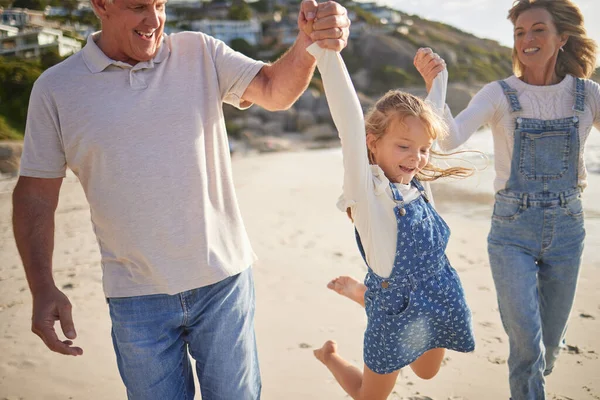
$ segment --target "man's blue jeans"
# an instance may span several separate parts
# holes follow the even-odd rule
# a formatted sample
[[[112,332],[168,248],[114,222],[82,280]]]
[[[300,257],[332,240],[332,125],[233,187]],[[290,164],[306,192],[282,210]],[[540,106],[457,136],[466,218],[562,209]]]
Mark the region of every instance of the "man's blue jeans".
[[[567,322],[574,300],[585,234],[581,200],[577,197],[559,201],[529,201],[529,206],[524,206],[521,200],[497,194],[491,230],[488,239],[489,260],[496,288],[501,318],[510,343],[510,355],[508,360],[511,395],[513,400],[545,400],[544,385],[544,375],[551,373],[567,328]]]
[[[196,362],[196,368],[203,400],[254,400],[260,398],[261,385],[254,330],[254,321],[255,300],[252,270],[249,268],[243,272],[215,284],[174,295],[154,295],[109,299],[113,341],[120,373],[127,390],[128,398],[135,400],[182,400],[194,398],[193,374],[188,352]]]

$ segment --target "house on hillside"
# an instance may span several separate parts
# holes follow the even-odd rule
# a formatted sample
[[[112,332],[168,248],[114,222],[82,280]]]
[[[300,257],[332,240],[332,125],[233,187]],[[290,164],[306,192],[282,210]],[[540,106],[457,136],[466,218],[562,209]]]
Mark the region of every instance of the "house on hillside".
[[[29,10],[27,9],[15,8],[1,9],[0,7],[0,24],[5,25],[14,26],[12,27],[22,28],[28,25],[43,25],[45,20],[44,12],[40,11]]]
[[[251,45],[255,46],[260,43],[262,36],[262,28],[260,22],[255,19],[245,21],[229,20],[212,20],[204,19],[197,21],[192,21],[190,25],[192,30],[202,32],[221,40],[229,45],[233,39],[243,39]]]
[[[13,56],[25,58],[38,57],[45,52],[53,50],[57,52],[61,57],[77,52],[81,49],[81,43],[74,39],[63,36],[62,31],[49,28],[35,28],[22,30],[16,33],[7,31],[7,36],[0,36],[0,56]]]

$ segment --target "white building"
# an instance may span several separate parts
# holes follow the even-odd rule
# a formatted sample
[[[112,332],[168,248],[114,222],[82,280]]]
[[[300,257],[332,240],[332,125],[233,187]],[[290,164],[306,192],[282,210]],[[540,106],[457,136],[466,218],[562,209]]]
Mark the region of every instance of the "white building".
[[[228,44],[230,44],[233,39],[243,39],[250,44],[254,46],[258,44],[262,37],[262,31],[260,22],[255,19],[245,21],[223,20],[206,20],[192,21],[191,26],[192,30],[202,32],[212,36]]]
[[[12,26],[0,24],[0,38],[8,37],[11,36],[15,36],[18,34],[19,30],[18,28]]]
[[[40,11],[28,10],[29,9],[11,8],[6,9],[2,10],[0,7],[0,24],[12,26],[20,28],[24,27],[26,25],[42,25],[45,20],[44,13]]]
[[[23,31],[11,36],[0,37],[0,56],[15,56],[24,58],[37,57],[47,51],[52,49],[56,50],[61,57],[77,52],[81,49],[81,43],[75,39],[64,37],[62,31],[49,28],[37,28]]]

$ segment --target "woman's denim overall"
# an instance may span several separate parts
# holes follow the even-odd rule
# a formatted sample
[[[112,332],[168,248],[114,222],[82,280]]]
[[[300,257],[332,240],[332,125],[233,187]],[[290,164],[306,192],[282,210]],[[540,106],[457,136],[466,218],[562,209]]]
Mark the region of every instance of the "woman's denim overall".
[[[435,348],[446,348],[467,353],[475,348],[472,330],[471,313],[466,303],[462,286],[456,272],[450,265],[445,253],[450,231],[446,224],[425,198],[423,187],[416,179],[412,182],[423,195],[406,205],[395,185],[389,184],[396,204],[395,211],[398,228],[396,255],[391,275],[387,278],[380,277],[369,268],[365,280],[367,288],[365,295],[365,307],[368,318],[367,328],[364,337],[364,362],[374,372],[384,374],[393,372],[411,363],[428,350]],[[358,231],[356,236],[361,255],[366,259]]]
[[[503,81],[499,81],[516,117],[510,177],[505,188],[496,194],[491,229],[488,238],[489,259],[496,288],[501,318],[510,343],[510,355],[508,360],[510,389],[513,400],[544,400],[544,376],[551,372],[565,334],[569,314],[572,308],[585,236],[583,213],[578,178],[579,152],[579,113],[583,113],[585,96],[584,81],[577,78],[573,117],[551,120],[543,120],[518,117],[521,107],[516,92]]]

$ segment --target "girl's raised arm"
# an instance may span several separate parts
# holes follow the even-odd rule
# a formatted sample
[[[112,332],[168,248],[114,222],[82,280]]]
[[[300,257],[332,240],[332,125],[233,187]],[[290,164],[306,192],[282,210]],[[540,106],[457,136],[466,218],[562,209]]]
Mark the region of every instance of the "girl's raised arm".
[[[344,194],[347,199],[357,201],[362,200],[372,184],[369,162],[367,153],[365,125],[363,113],[359,100],[345,65],[339,53],[320,48],[317,44],[313,44],[306,49],[317,59],[317,66],[320,72],[328,104],[336,127],[341,140],[343,156],[344,174]]]

